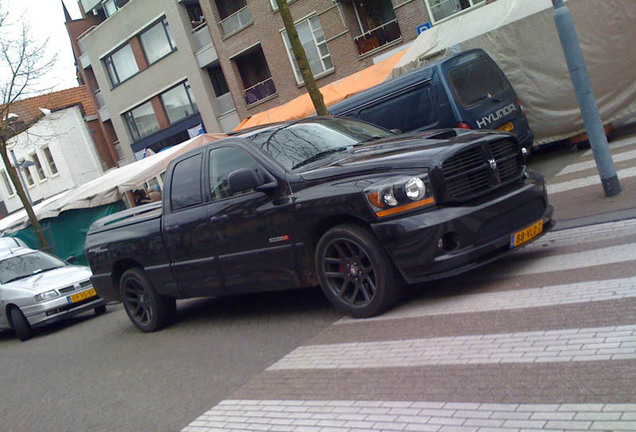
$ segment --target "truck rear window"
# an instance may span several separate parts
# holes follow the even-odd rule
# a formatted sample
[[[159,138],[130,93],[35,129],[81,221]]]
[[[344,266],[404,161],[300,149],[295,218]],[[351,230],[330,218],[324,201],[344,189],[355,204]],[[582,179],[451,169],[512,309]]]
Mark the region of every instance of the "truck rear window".
[[[448,75],[455,93],[460,103],[465,107],[470,107],[490,98],[507,89],[509,85],[502,71],[491,61],[487,59],[480,59],[480,60],[460,66],[450,71]]]

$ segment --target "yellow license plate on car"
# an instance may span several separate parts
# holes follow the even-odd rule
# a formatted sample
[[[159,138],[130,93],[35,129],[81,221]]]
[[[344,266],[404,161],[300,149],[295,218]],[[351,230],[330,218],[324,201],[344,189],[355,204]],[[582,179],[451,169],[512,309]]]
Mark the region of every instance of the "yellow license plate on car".
[[[503,125],[497,128],[497,130],[508,132],[512,131],[514,128],[514,126],[512,122],[508,122]]]
[[[93,288],[91,288],[91,289],[77,293],[68,297],[68,300],[71,304],[80,302],[87,299],[98,296],[97,295],[97,291]]]
[[[543,220],[539,220],[539,221],[524,229],[512,234],[511,236],[510,247],[513,248],[521,245],[529,241],[539,235],[543,230]]]

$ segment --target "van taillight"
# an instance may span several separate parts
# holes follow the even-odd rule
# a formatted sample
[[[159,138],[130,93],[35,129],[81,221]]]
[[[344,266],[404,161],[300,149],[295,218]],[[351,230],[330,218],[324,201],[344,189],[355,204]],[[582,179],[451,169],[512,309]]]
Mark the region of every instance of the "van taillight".
[[[526,114],[525,111],[524,107],[521,101],[519,100],[521,99],[517,99],[517,102],[521,110],[524,115]]]
[[[457,128],[464,129],[468,129],[468,130],[472,129],[470,125],[468,123],[464,122],[461,122],[457,124]]]

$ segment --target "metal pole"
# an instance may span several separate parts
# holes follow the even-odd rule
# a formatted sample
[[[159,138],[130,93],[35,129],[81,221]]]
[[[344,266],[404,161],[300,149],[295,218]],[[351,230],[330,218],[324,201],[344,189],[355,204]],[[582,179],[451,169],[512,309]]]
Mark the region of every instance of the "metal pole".
[[[31,197],[22,175],[20,163],[19,165],[16,158],[13,149],[9,149],[11,155],[15,166],[17,171],[24,191],[28,200],[32,207],[33,203]]]
[[[607,140],[594,95],[578,38],[570,12],[562,0],[552,0],[556,26],[563,49],[585,125],[590,144],[594,155],[605,194],[609,197],[621,193],[621,188],[609,148]]]

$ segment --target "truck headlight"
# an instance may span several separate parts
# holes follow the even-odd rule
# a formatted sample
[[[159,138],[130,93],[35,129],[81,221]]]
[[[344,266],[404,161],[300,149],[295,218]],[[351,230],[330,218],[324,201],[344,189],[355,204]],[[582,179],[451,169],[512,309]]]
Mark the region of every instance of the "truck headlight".
[[[399,176],[386,179],[372,185],[365,189],[364,193],[373,210],[378,217],[385,217],[416,208],[435,205],[435,202],[430,185],[427,174],[416,176]]]
[[[40,294],[35,295],[34,298],[35,302],[40,302],[48,300],[55,298],[59,296],[59,293],[55,290],[51,290]]]

